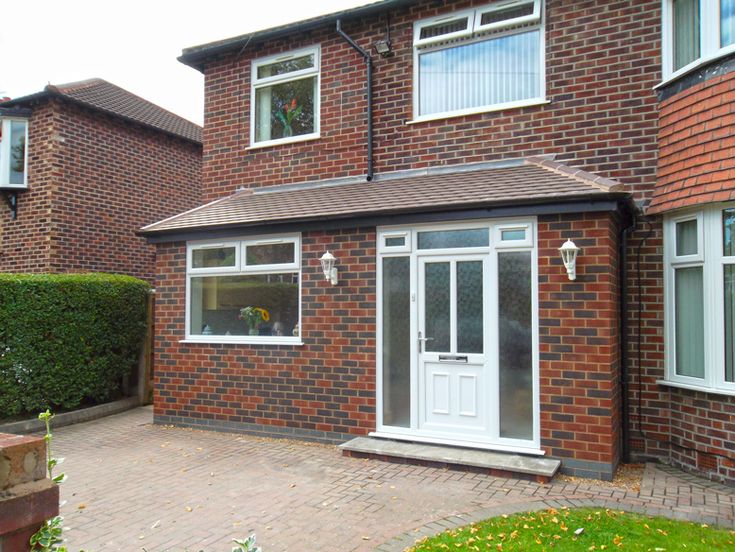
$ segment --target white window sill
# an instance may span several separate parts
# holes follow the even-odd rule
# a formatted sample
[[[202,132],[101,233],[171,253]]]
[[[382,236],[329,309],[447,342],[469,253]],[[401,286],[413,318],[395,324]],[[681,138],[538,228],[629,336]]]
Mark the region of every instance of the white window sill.
[[[303,135],[287,138],[285,138],[258,143],[253,144],[245,149],[245,151],[263,149],[283,145],[316,140],[321,138],[320,133],[316,133],[314,134]]]
[[[416,117],[412,120],[408,120],[405,124],[409,125],[418,124],[426,122],[477,114],[501,111],[509,109],[514,109],[549,104],[551,101],[543,98],[534,98],[536,99],[523,100],[490,106],[466,109],[448,112],[444,112],[421,116]]]
[[[720,50],[713,54],[700,58],[678,70],[665,78],[659,83],[653,87],[653,91],[665,86],[681,78],[703,66],[719,59],[735,53],[735,45],[731,45]]]
[[[229,338],[225,336],[210,336],[212,337],[201,338],[191,337],[179,341],[179,343],[186,344],[219,345],[225,344],[248,345],[288,345],[299,346],[304,345],[300,338],[296,338],[276,340],[271,338],[263,337],[261,340],[254,337],[248,338]]]
[[[727,396],[735,396],[735,390],[731,390],[701,386],[665,380],[657,380],[656,383],[660,385],[691,390],[706,393]]]

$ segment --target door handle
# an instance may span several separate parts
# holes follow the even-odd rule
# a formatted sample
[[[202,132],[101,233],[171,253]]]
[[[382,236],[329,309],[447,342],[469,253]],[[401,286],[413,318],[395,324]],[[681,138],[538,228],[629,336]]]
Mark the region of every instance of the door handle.
[[[421,353],[422,351],[422,344],[428,341],[432,341],[435,339],[431,337],[422,337],[422,333],[420,330],[418,333],[418,352]]]

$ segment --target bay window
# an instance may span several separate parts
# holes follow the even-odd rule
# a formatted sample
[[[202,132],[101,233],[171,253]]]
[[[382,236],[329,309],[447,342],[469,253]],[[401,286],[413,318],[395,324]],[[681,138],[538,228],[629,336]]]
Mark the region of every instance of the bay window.
[[[666,266],[665,277],[666,299],[666,350],[667,382],[710,391],[735,392],[735,235],[735,205],[710,207],[668,217],[665,222],[665,252]]]
[[[663,0],[663,39],[664,79],[683,74],[705,62],[735,51],[735,0]]]
[[[318,46],[285,54],[254,60],[252,65],[251,108],[250,125],[251,129],[250,146],[273,145],[298,141],[319,136],[320,52]]]
[[[190,341],[228,343],[300,343],[300,241],[298,236],[277,236],[279,237],[253,238],[221,242],[193,242],[188,244],[187,267],[187,322],[186,339]]]
[[[420,21],[414,23],[414,120],[466,114],[535,104],[544,101],[545,92],[544,71],[544,48],[542,0],[501,0],[482,7]]]
[[[0,188],[27,188],[27,153],[28,123],[26,119],[8,118],[0,118]]]

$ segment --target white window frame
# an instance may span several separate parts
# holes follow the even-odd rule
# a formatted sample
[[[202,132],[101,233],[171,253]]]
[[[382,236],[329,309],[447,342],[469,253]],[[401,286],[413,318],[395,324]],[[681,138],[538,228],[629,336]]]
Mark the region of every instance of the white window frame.
[[[187,242],[186,274],[185,333],[184,343],[198,343],[219,344],[223,343],[244,344],[289,344],[302,345],[301,331],[302,295],[301,234],[284,235],[251,236],[223,241],[203,240]],[[247,335],[231,336],[191,334],[191,277],[212,276],[230,276],[276,274],[298,274],[298,336],[255,336]],[[245,247],[256,245],[268,245],[276,243],[294,243],[294,261],[290,263],[263,265],[245,265]],[[223,247],[236,246],[236,262],[234,267],[192,268],[193,250]]]
[[[439,223],[381,227],[377,228],[376,274],[376,431],[370,435],[410,441],[445,444],[468,447],[540,455],[545,454],[541,447],[539,351],[538,284],[538,248],[536,232],[537,219],[533,217],[518,219],[499,219],[470,221],[459,223]],[[410,389],[411,398],[410,423],[408,428],[383,425],[383,259],[391,257],[408,257],[410,266],[410,290],[412,311],[417,308],[419,277],[419,258],[445,256],[450,260],[454,254],[462,256],[473,255],[487,255],[487,281],[496,283],[494,288],[488,290],[488,306],[496,338],[498,313],[497,288],[498,253],[530,250],[532,267],[532,361],[534,434],[531,440],[499,437],[499,412],[493,408],[489,421],[492,427],[487,441],[450,439],[446,436],[419,430],[419,415],[418,353],[415,346],[411,346],[410,361],[411,378]],[[490,238],[488,246],[438,249],[418,249],[418,234],[423,231],[464,230],[486,228]],[[527,240],[511,242],[501,245],[496,239],[501,229],[518,229],[525,228]],[[384,245],[384,237],[401,235],[405,233],[411,237],[408,250],[397,251]],[[489,373],[493,381],[498,381],[499,363],[497,356],[497,344],[488,343]],[[418,310],[409,319],[411,336],[418,336]],[[493,405],[499,405],[498,395],[499,387],[489,390],[488,398]]]
[[[735,395],[735,382],[726,382],[724,367],[724,264],[735,264],[735,257],[724,257],[723,249],[722,211],[727,208],[735,208],[735,203],[724,203],[670,215],[664,218],[664,247],[665,345],[665,379],[658,382],[662,384],[720,394]],[[703,266],[704,346],[704,378],[678,375],[676,371],[675,304],[674,273],[676,268]],[[698,220],[698,250],[696,255],[676,256],[676,224],[688,220]]]
[[[546,99],[545,21],[543,0],[501,0],[473,9],[456,12],[414,22],[413,61],[413,119],[407,124],[413,124],[422,122],[530,106],[548,103]],[[495,39],[502,36],[527,32],[538,28],[540,35],[539,71],[541,76],[539,97],[423,115],[419,114],[420,98],[419,58],[420,54],[455,47],[461,45]],[[529,15],[483,25],[480,24],[482,14],[492,11],[530,4],[534,4],[534,12]],[[468,27],[464,30],[424,39],[420,38],[421,28],[462,18],[468,16]]]
[[[0,142],[0,188],[9,189],[28,189],[28,165],[29,143],[28,137],[29,127],[29,119],[22,117],[2,117],[0,120],[1,130],[3,138]],[[11,184],[9,176],[10,174],[10,151],[11,143],[10,139],[12,122],[21,122],[25,123],[24,180],[23,184]]]
[[[700,56],[685,66],[675,71],[673,67],[674,60],[673,35],[673,0],[662,0],[662,65],[663,81],[659,86],[663,85],[694,70],[699,67],[716,59],[727,55],[735,51],[735,43],[724,47],[720,47],[721,41],[720,14],[720,0],[700,0]]]
[[[316,139],[320,137],[321,62],[320,45],[310,47],[256,59],[251,62],[250,113],[250,149],[255,149]],[[314,77],[316,75],[316,91],[314,95],[314,131],[308,134],[256,142],[256,90],[262,88],[285,82]],[[258,67],[305,56],[314,54],[314,67],[270,77],[258,78]]]

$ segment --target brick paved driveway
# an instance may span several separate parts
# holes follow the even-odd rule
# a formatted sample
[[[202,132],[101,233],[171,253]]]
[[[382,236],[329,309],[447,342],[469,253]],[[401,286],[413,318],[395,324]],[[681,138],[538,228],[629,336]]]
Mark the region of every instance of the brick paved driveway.
[[[61,509],[70,530],[66,533],[70,550],[107,551],[230,551],[230,539],[255,531],[266,552],[297,551],[398,550],[419,536],[483,516],[554,505],[593,504],[672,515],[735,527],[735,490],[710,483],[666,467],[647,466],[641,492],[560,481],[548,485],[445,470],[342,457],[335,447],[288,441],[273,441],[237,435],[152,426],[150,408],[139,408],[129,412],[55,431],[55,455],[67,457],[63,468],[70,478],[62,487],[62,498],[69,502]]]

